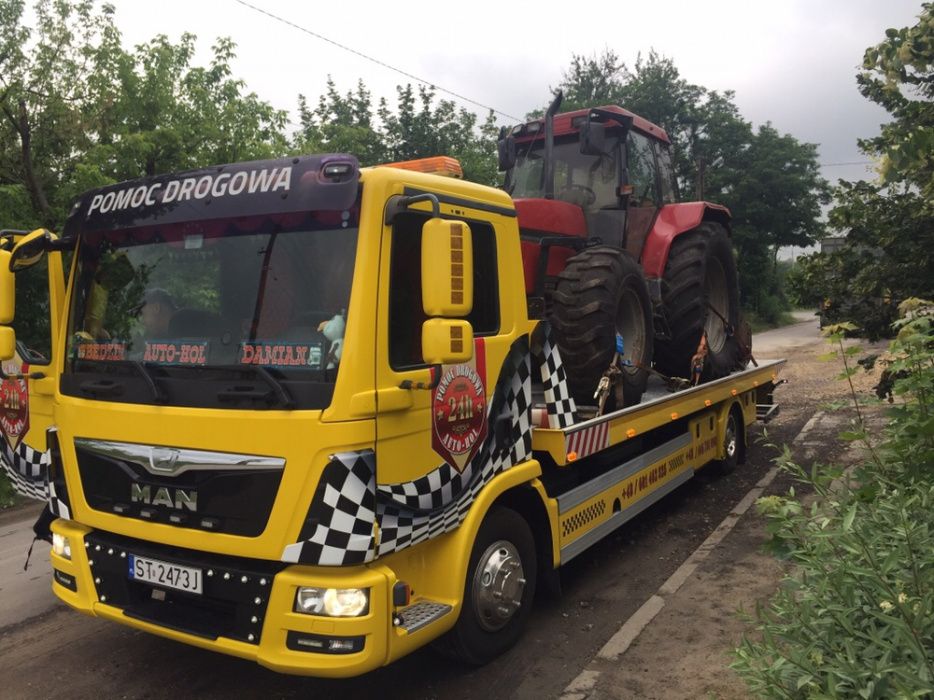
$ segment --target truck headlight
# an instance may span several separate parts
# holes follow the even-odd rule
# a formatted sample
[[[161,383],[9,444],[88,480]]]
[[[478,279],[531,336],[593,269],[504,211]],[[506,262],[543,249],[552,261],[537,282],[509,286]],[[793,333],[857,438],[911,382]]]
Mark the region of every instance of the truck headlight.
[[[356,617],[368,613],[369,589],[353,588],[343,589],[308,587],[298,587],[294,610],[305,614],[335,617]]]
[[[52,533],[52,549],[55,554],[69,560],[72,558],[70,541],[68,537],[62,535],[57,533]]]

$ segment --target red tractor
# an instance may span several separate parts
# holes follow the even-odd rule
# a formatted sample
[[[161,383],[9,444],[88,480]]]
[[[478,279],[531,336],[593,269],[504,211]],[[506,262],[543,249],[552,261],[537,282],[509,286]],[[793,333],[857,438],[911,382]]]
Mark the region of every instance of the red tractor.
[[[506,172],[505,186],[515,201],[521,235],[526,288],[532,312],[551,321],[575,401],[587,405],[594,404],[594,392],[604,372],[617,360],[622,373],[611,402],[617,406],[637,404],[645,388],[650,366],[665,375],[689,378],[695,370],[704,380],[724,376],[749,358],[748,341],[741,344],[737,332],[740,322],[737,272],[729,234],[730,213],[725,207],[707,202],[678,202],[669,138],[663,129],[620,107],[609,106],[556,114],[562,98],[560,92],[543,117],[503,132],[499,142],[499,167]]]

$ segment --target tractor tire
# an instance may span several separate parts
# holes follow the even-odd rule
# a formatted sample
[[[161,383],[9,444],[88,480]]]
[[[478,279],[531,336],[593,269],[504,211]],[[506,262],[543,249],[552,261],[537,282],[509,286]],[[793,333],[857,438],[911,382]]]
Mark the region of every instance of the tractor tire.
[[[579,405],[595,405],[594,394],[601,377],[611,364],[616,350],[616,333],[621,334],[624,342],[624,360],[629,362],[623,369],[622,380],[608,399],[605,411],[637,404],[645,390],[652,359],[654,336],[651,303],[642,267],[624,250],[610,246],[594,246],[570,258],[564,270],[560,273],[550,301],[550,317],[572,396]]]
[[[671,246],[663,278],[662,301],[671,337],[665,341],[657,341],[655,351],[655,366],[658,371],[671,376],[691,378],[691,360],[697,351],[703,332],[707,335],[708,351],[701,379],[705,381],[725,376],[738,366],[741,354],[735,331],[740,321],[738,275],[730,241],[724,228],[717,223],[705,222],[693,230],[676,237]]]

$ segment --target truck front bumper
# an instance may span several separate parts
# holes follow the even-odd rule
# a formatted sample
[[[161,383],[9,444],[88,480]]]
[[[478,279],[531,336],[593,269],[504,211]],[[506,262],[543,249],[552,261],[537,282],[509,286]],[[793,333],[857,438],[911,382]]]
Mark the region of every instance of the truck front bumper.
[[[66,603],[83,613],[108,619],[181,642],[251,660],[279,672],[330,677],[344,677],[362,674],[390,661],[390,645],[396,641],[395,657],[409,652],[412,639],[403,640],[391,623],[391,591],[396,578],[387,567],[312,567],[206,554],[181,548],[163,546],[95,531],[72,521],[59,519],[52,524],[52,532],[69,539],[71,559],[52,551],[53,592]],[[296,592],[299,586],[369,589],[369,606],[361,616],[350,618],[314,616],[293,611]],[[198,595],[135,580],[129,576],[129,562],[136,555],[202,571],[203,592]]]

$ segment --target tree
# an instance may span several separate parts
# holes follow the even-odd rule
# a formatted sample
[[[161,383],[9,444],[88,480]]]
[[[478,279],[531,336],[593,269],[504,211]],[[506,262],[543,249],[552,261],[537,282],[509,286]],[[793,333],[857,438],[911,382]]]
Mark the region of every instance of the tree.
[[[856,77],[860,92],[867,98],[885,108],[893,116],[893,121],[883,126],[879,136],[859,141],[865,153],[881,156],[880,171],[886,184],[908,183],[917,187],[930,203],[934,198],[934,5],[925,2],[917,24],[911,27],[886,30],[886,40],[866,50],[863,63],[864,70]]]
[[[771,320],[782,310],[782,303],[776,304],[772,299],[784,300],[777,268],[778,249],[787,246],[808,246],[824,231],[820,220],[821,204],[829,202],[829,188],[819,174],[816,145],[801,143],[788,134],[782,135],[768,123],[760,127],[728,167],[713,169],[710,178],[710,197],[728,206],[733,213],[732,228],[741,278],[748,281],[741,289],[744,305]]]
[[[588,57],[572,54],[570,66],[565,70],[559,87],[563,92],[562,110],[569,111],[602,105],[619,103],[627,77],[626,67],[615,52],[607,47],[601,54]],[[528,119],[542,117],[543,110],[536,110],[528,114]]]
[[[371,95],[361,79],[358,83],[356,91],[342,96],[329,75],[325,94],[319,97],[317,108],[311,109],[304,95],[299,95],[299,105],[300,129],[293,143],[294,148],[301,152],[340,152],[354,154],[363,165],[372,165],[387,161],[387,148],[382,135],[375,127]]]
[[[230,68],[235,46],[229,39],[218,39],[213,48],[214,57],[208,67],[191,66],[195,45],[195,35],[185,34],[176,45],[161,35],[129,52],[123,48],[110,5],[99,6],[93,1],[38,0],[35,27],[24,24],[24,0],[0,0],[0,225],[30,229],[38,225],[59,229],[73,199],[86,189],[136,177],[211,164],[282,155],[288,149],[283,133],[286,115],[251,93],[245,94],[243,82],[233,77]]]
[[[293,142],[295,151],[344,152],[356,155],[363,166],[442,155],[454,156],[461,162],[465,179],[492,185],[497,181],[496,140],[498,132],[492,111],[480,124],[477,115],[446,100],[436,101],[434,89],[422,86],[416,90],[409,84],[397,87],[397,105],[393,111],[385,100],[381,100],[374,116],[371,95],[362,80],[358,81],[356,90],[342,95],[329,76],[325,95],[320,96],[317,108],[311,110],[305,96],[299,95],[300,130]]]
[[[382,102],[378,113],[381,120],[390,158],[395,161],[440,155],[449,155],[460,159],[465,179],[492,185],[497,181],[496,150],[497,129],[493,112],[489,112],[484,122],[478,125],[478,116],[463,108],[458,109],[453,101],[440,99],[434,107],[435,93],[433,88],[419,86],[416,96],[411,84],[397,87],[397,108],[395,112],[390,111],[386,103]]]
[[[61,222],[72,194],[61,189],[61,182],[71,179],[93,138],[92,120],[104,94],[106,80],[98,70],[106,61],[104,57],[116,50],[112,8],[105,6],[98,12],[92,0],[72,3],[41,0],[35,5],[36,25],[30,28],[23,23],[24,0],[0,0],[0,192],[0,213],[4,226],[32,228],[38,223],[52,228]]]
[[[86,165],[113,181],[214,164],[281,156],[288,149],[284,133],[287,113],[275,109],[252,93],[244,93],[244,82],[231,76],[230,62],[235,58],[235,45],[227,38],[218,39],[212,48],[213,57],[208,67],[191,66],[197,37],[186,32],[176,45],[162,34],[116,58],[116,76],[112,100],[107,109],[100,112],[96,143],[86,153]]]
[[[893,118],[877,136],[858,141],[864,152],[880,159],[881,182],[842,183],[835,192],[835,206],[830,215],[830,225],[847,236],[843,249],[829,254],[815,254],[801,261],[798,286],[810,286],[829,307],[825,312],[832,321],[848,319],[859,325],[862,333],[872,336],[885,334],[896,315],[897,303],[909,297],[931,298],[934,294],[934,265],[931,253],[934,243],[934,104],[934,5],[925,2],[918,23],[911,28],[887,29],[885,41],[865,51],[863,70],[856,78],[862,95],[886,108]]]

